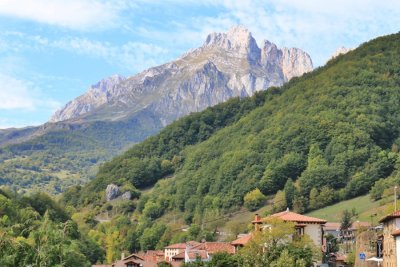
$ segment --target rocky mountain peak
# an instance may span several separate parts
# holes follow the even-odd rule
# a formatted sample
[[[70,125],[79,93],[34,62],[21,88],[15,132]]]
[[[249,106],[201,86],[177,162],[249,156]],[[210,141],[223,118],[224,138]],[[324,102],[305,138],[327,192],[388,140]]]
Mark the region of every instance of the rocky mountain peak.
[[[126,78],[117,74],[115,74],[113,75],[108,77],[101,80],[97,83],[94,85],[92,85],[90,89],[98,90],[102,92],[105,92],[110,88],[118,84],[126,79]]]
[[[235,26],[230,29],[227,33],[213,33],[209,34],[203,47],[218,47],[228,51],[230,51],[244,55],[248,55],[249,59],[256,60],[260,57],[260,50],[255,40],[252,35],[248,29],[242,26]]]
[[[293,77],[298,76],[313,69],[311,59],[308,54],[298,48],[279,48],[273,43],[265,40],[260,48],[248,29],[242,26],[235,26],[225,33],[211,33],[207,38],[203,46],[188,52],[176,60],[165,64],[147,69],[136,75],[127,78],[117,75],[111,76],[90,87],[88,92],[72,101],[63,108],[55,113],[51,120],[53,122],[71,119],[96,120],[103,119],[116,120],[125,119],[141,112],[148,114],[160,121],[163,126],[184,115],[201,110],[227,100],[232,97],[237,96],[243,97],[252,95],[257,91],[265,90],[272,86],[279,86]]]
[[[101,80],[97,83],[91,86],[86,93],[71,101],[61,109],[55,112],[49,121],[54,122],[62,121],[81,116],[104,104],[108,102],[109,96],[113,94],[112,91],[122,82],[127,79],[125,77],[115,74]]]

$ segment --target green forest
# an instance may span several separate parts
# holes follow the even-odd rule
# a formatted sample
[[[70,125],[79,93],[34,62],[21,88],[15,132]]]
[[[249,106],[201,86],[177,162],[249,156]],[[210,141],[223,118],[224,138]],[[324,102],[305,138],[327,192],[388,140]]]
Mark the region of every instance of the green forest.
[[[65,209],[58,204],[47,195],[42,193],[37,193],[31,196],[22,196],[6,190],[0,190],[0,266],[6,267],[25,266],[91,266],[91,262],[103,261],[105,253],[100,246],[86,236],[80,233],[77,223],[72,220]]]
[[[136,118],[117,121],[98,121],[70,124],[61,122],[48,126],[51,130],[44,134],[21,143],[0,147],[0,185],[5,185],[21,193],[44,190],[53,194],[59,194],[72,185],[79,185],[87,182],[95,176],[98,164],[110,159],[131,145],[138,142],[159,131],[161,126],[154,117],[136,113]],[[3,135],[0,138],[6,139]]]
[[[124,153],[101,165],[95,178],[86,185],[72,186],[61,195],[58,205],[65,206],[66,214],[63,220],[51,219],[50,212],[39,213],[37,231],[45,231],[40,227],[54,227],[56,233],[71,217],[77,224],[77,231],[88,240],[78,238],[78,234],[69,236],[67,250],[74,244],[88,241],[103,248],[96,256],[97,261],[113,262],[124,251],[134,251],[161,248],[168,244],[190,240],[214,240],[217,226],[221,223],[218,219],[244,208],[253,211],[269,202],[276,211],[288,208],[301,213],[368,193],[375,199],[380,199],[390,186],[400,181],[400,60],[400,34],[394,34],[375,39],[346,54],[332,59],[324,66],[291,81],[279,88],[270,88],[249,98],[236,98],[201,112],[192,114],[173,123],[155,135],[129,149]],[[105,190],[109,183],[117,184],[124,192],[130,191],[134,199],[106,201]],[[22,235],[30,246],[34,246],[29,236],[10,231],[5,237],[8,242],[14,242]],[[246,232],[246,225],[230,225],[231,233]],[[81,257],[93,262],[94,258],[81,252]],[[103,215],[106,222],[99,223]],[[31,205],[16,203],[22,207]],[[294,263],[301,259],[290,259]],[[288,258],[283,254],[282,261]]]
[[[129,250],[156,248],[172,242],[182,241],[203,236],[212,240],[212,226],[195,228],[215,219],[244,207],[254,210],[265,204],[267,200],[273,203],[274,210],[281,210],[287,207],[301,213],[368,193],[375,199],[381,198],[389,187],[399,181],[400,111],[400,63],[397,59],[400,55],[400,34],[394,34],[373,40],[346,54],[329,61],[326,65],[291,81],[280,88],[271,88],[250,98],[232,100],[179,120],[164,129],[158,134],[134,146],[123,154],[102,165],[95,179],[82,187],[73,187],[64,194],[61,200],[65,205],[94,208],[90,213],[80,212],[78,216],[94,216],[101,213],[118,214],[111,222],[113,229],[119,229],[115,224],[122,218],[133,218],[135,222],[129,241],[139,245]],[[111,182],[133,192],[136,199],[124,204],[105,201],[105,188]],[[194,234],[175,233],[171,219],[179,225],[192,225]],[[123,241],[113,248],[123,248]],[[145,238],[152,240],[149,244]]]

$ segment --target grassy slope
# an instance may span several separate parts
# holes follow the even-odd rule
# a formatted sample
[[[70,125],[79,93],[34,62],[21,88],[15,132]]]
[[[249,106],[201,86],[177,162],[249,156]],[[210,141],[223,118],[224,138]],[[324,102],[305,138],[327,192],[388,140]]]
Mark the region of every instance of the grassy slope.
[[[341,215],[344,210],[350,210],[354,209],[358,215],[354,218],[355,220],[371,222],[371,214],[373,223],[376,224],[380,218],[385,215],[389,204],[385,204],[380,201],[372,201],[369,195],[362,196],[340,202],[311,212],[306,214],[310,216],[324,219],[333,222],[340,222]]]

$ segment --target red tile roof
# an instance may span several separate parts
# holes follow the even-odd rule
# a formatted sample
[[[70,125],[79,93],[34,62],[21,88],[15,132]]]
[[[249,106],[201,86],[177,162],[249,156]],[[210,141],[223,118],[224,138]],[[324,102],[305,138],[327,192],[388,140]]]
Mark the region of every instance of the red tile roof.
[[[245,245],[249,242],[251,238],[251,234],[247,234],[247,235],[241,237],[231,242],[232,245]]]
[[[192,247],[196,246],[202,243],[195,241],[189,241],[187,242],[186,243],[186,244]]]
[[[388,215],[384,217],[379,221],[380,223],[385,222],[392,219],[396,218],[400,218],[400,211],[395,211],[397,212],[393,212],[393,213]]]
[[[186,249],[186,243],[176,243],[178,244],[173,244],[166,247],[164,248],[167,249]]]
[[[174,259],[184,259],[185,257],[185,251],[182,252],[172,257]]]
[[[236,253],[235,252],[235,250],[234,246],[229,243],[223,242],[204,242],[206,243],[202,243],[197,246],[193,247],[195,249],[201,249],[206,251],[210,254],[213,254],[219,252],[224,252],[232,254]]]
[[[399,229],[397,230],[396,230],[393,232],[392,233],[393,236],[400,236],[400,229]]]
[[[196,260],[199,256],[200,258],[200,259],[204,260],[209,258],[207,252],[208,251],[202,250],[192,250],[194,251],[189,251],[188,254],[188,258],[191,260]]]
[[[163,251],[155,250],[149,250],[145,252],[147,253],[142,253],[145,255],[140,255],[143,259],[144,257],[145,265],[146,267],[155,266],[156,266],[158,262],[164,260],[164,253]]]
[[[358,222],[353,222],[349,229],[352,230],[356,230],[362,227],[367,227],[367,228],[371,227],[371,223],[367,222],[363,222],[357,221]],[[341,228],[341,223],[335,222],[327,222],[324,226],[324,230],[340,230]]]
[[[288,221],[300,223],[311,223],[320,224],[324,224],[328,221],[321,219],[303,215],[289,211],[283,211],[283,212],[272,214],[271,217],[276,217],[281,219],[285,221]]]
[[[324,230],[340,230],[341,226],[341,223],[335,222],[327,222],[324,226]]]

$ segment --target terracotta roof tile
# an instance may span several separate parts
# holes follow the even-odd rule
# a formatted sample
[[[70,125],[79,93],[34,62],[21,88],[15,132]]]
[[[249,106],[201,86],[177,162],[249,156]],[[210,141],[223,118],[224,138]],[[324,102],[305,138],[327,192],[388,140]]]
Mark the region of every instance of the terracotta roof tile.
[[[166,247],[164,248],[169,249],[186,249],[186,244],[184,243],[176,243],[178,244],[173,244]]]
[[[324,224],[328,221],[321,219],[303,215],[289,211],[283,211],[283,212],[272,214],[271,217],[276,217],[281,219],[285,221],[288,221],[300,223],[309,223]]]
[[[229,243],[221,242],[205,242],[204,245],[204,249],[210,254],[216,253],[219,252],[224,252],[228,253],[233,254],[235,253],[235,249],[234,246]]]
[[[199,256],[200,258],[200,259],[204,260],[209,258],[207,254],[207,251],[203,250],[192,250],[194,251],[189,251],[188,253],[188,257],[190,260],[194,260],[198,258]]]
[[[243,236],[231,242],[232,245],[245,245],[249,242],[251,238],[251,234],[250,234]]]
[[[198,245],[202,243],[195,241],[189,241],[187,242],[186,243],[186,244],[193,247]]]
[[[379,222],[385,222],[391,219],[398,218],[400,218],[400,211],[395,211],[397,212],[394,212],[382,218]]]
[[[335,222],[327,222],[324,226],[324,230],[332,230],[330,231],[339,230],[341,229],[341,223]],[[367,228],[371,227],[371,223],[367,222],[366,222],[356,221],[358,222],[353,222],[349,229],[352,230],[356,230],[362,227],[367,227]]]
[[[335,222],[327,222],[324,226],[324,230],[340,230],[341,226],[341,223]]]
[[[400,229],[399,229],[397,230],[396,230],[393,232],[392,233],[393,236],[400,236]]]
[[[172,257],[174,259],[184,259],[185,257],[185,251],[182,252]]]

